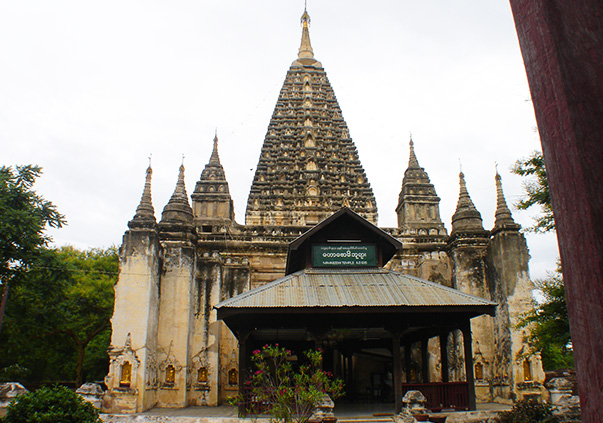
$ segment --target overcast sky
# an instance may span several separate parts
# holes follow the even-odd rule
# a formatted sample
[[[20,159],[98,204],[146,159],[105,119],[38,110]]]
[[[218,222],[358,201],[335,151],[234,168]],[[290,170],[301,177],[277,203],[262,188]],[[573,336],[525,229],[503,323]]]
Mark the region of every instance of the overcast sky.
[[[45,171],[35,188],[59,207],[70,225],[52,233],[56,243],[81,247],[105,247],[119,243],[139,202],[150,153],[153,167],[153,201],[158,219],[174,187],[183,154],[189,195],[209,158],[216,127],[220,141],[220,154],[235,204],[237,221],[243,224],[247,197],[264,136],[287,70],[297,55],[301,34],[300,19],[304,5],[302,0],[206,0],[142,1],[22,0],[0,2],[0,119],[1,165],[39,164]],[[458,197],[459,161],[465,174],[469,191],[488,229],[493,226],[496,197],[494,179],[496,161],[510,205],[522,196],[522,179],[508,172],[514,161],[540,148],[532,105],[509,4],[504,0],[372,0],[309,0],[308,11],[312,19],[310,34],[316,58],[323,62],[378,202],[380,226],[396,226],[395,208],[408,158],[408,139],[411,132],[420,164],[426,169],[441,199],[441,216],[449,230]],[[528,235],[533,279],[554,268],[557,251],[555,235]],[[514,211],[514,218],[525,227],[531,224],[534,213]]]

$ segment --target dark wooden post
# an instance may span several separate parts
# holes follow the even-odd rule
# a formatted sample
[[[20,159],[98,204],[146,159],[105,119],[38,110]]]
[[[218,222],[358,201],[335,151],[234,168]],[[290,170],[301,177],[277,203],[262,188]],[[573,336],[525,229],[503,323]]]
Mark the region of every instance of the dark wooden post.
[[[476,410],[476,399],[474,377],[473,367],[472,336],[469,318],[466,322],[462,325],[461,329],[463,336],[463,340],[465,360],[465,364],[466,380],[468,384],[468,394],[469,410]]]
[[[238,410],[239,416],[244,416],[246,411],[246,406],[247,398],[244,391],[246,379],[247,379],[251,353],[250,346],[251,331],[246,329],[238,332],[239,350],[239,372],[238,376],[239,392],[240,397],[244,400],[239,403]]]
[[[603,165],[603,2],[599,0],[510,0],[511,6],[528,79],[544,155],[561,256],[583,422],[588,423],[599,422],[603,413],[603,392],[601,385],[603,370],[603,237]]]
[[[402,368],[401,364],[400,343],[400,335],[397,333],[393,333],[392,347],[393,365],[393,374],[394,391],[395,403],[395,412],[398,413],[401,411],[402,403],[401,401],[402,397]]]
[[[406,379],[406,383],[410,383],[411,381],[411,345],[413,345],[409,342],[405,344],[404,349],[404,362]]]
[[[439,339],[440,339],[440,348],[441,370],[441,378],[443,383],[449,383],[449,374],[448,353],[447,348],[449,331],[441,332]]]
[[[428,347],[429,339],[425,338],[421,340],[421,354],[422,376],[422,383],[429,383],[429,354]]]

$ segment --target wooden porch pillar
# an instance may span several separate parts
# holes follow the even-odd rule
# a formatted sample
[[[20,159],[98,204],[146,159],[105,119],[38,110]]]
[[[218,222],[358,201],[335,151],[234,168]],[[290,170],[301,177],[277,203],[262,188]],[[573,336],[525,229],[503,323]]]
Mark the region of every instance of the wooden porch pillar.
[[[411,345],[410,343],[406,343],[404,347],[404,362],[406,379],[406,383],[410,383],[411,381]]]
[[[447,348],[449,331],[446,331],[441,333],[439,337],[440,341],[440,349],[441,371],[441,379],[443,383],[449,383],[449,374],[448,353]]]
[[[461,329],[463,336],[465,362],[466,380],[468,384],[468,402],[470,410],[476,410],[476,399],[474,377],[473,364],[472,341],[471,328],[469,318],[467,322],[462,325]]]
[[[429,356],[428,347],[429,339],[425,338],[421,340],[421,354],[422,376],[422,383],[429,383]]]
[[[393,380],[394,386],[395,408],[395,413],[397,414],[401,411],[402,403],[401,401],[402,397],[402,368],[401,364],[400,343],[400,335],[397,333],[393,333],[392,345],[393,367],[393,371],[394,375]]]
[[[246,380],[249,373],[248,371],[250,362],[250,338],[251,330],[243,330],[238,332],[239,350],[239,361],[238,376],[239,394],[243,401],[239,402],[238,411],[239,416],[245,415],[246,398],[244,390]]]

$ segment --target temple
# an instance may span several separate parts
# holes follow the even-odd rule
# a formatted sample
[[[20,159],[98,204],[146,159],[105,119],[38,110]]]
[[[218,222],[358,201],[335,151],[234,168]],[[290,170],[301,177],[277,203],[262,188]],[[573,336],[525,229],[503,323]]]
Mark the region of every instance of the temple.
[[[505,201],[499,173],[492,179],[497,201],[494,229],[485,229],[461,172],[459,179],[459,198],[449,234],[440,216],[438,196],[426,170],[420,166],[411,138],[408,166],[399,168],[402,184],[397,207],[398,225],[394,228],[379,228],[376,200],[324,68],[315,58],[310,40],[308,12],[301,18],[302,36],[298,54],[288,70],[269,124],[248,198],[244,225],[236,222],[226,174],[219,157],[219,141],[216,134],[210,157],[189,198],[184,181],[184,165],[179,170],[174,192],[157,222],[151,196],[151,167],[147,171],[142,197],[123,239],[120,254],[120,275],[116,285],[105,411],[129,413],[156,407],[216,406],[238,393],[245,378],[248,340],[278,342],[301,348],[309,345],[324,348],[329,358],[324,364],[346,382],[346,400],[394,403],[405,388],[428,392],[435,383],[452,390],[461,385],[466,394],[464,408],[475,408],[475,402],[503,402],[542,395],[544,376],[539,355],[529,346],[526,333],[516,329],[519,317],[529,307],[533,285],[529,277],[527,244]],[[342,297],[328,296],[320,323],[307,318],[307,306],[317,306],[312,301],[296,304],[274,293],[295,275],[300,292],[320,279]],[[335,269],[335,279],[323,263],[312,263],[307,252],[319,245],[345,248],[357,245],[376,255],[357,269]],[[356,290],[361,288],[375,294],[374,302],[354,306],[366,307],[370,320],[339,316],[342,325],[328,324],[339,301],[361,302]],[[419,313],[424,324],[411,324],[407,310]],[[371,290],[370,277],[391,288]],[[275,311],[279,319],[261,314],[268,309]]]

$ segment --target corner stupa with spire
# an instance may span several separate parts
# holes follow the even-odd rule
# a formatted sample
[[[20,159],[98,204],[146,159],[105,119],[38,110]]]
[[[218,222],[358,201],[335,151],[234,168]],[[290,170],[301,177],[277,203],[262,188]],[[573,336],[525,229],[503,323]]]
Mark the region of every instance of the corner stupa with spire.
[[[154,213],[154,209],[151,196],[151,188],[152,168],[149,157],[149,165],[146,171],[145,183],[141,200],[136,210],[135,217],[128,223],[128,227],[132,229],[137,228],[154,228],[156,224],[156,219]]]
[[[467,189],[464,172],[463,174],[462,169],[459,174],[459,184],[460,188],[459,193],[459,198],[457,204],[456,210],[452,217],[452,227],[451,236],[454,236],[458,233],[465,233],[478,232],[480,233],[484,231],[481,215],[479,211],[476,208],[471,198]]]
[[[428,174],[419,164],[415,153],[413,140],[411,135],[409,142],[409,159],[408,166],[405,172],[399,197],[398,205],[396,209],[398,220],[398,227],[413,234],[417,234],[420,232],[425,235],[439,235],[446,236],[447,232],[440,217],[439,205],[440,199],[437,195],[434,186],[430,181]]]
[[[213,141],[213,149],[209,160],[201,174],[199,179],[191,196],[192,197],[195,225],[200,226],[203,231],[211,232],[211,225],[227,222],[234,222],[234,207],[224,169],[221,164],[218,152],[218,136],[216,131]]]
[[[186,190],[184,176],[185,169],[183,162],[179,169],[179,173],[175,189],[169,201],[163,209],[161,221],[159,223],[160,229],[167,229],[168,226],[173,226],[179,229],[187,227],[192,228],[193,222],[193,214],[192,209],[189,203],[188,196]]]
[[[510,230],[517,231],[522,227],[515,222],[509,209],[504,196],[501,177],[497,169],[495,179],[497,195],[497,205],[495,215],[495,220],[494,227],[491,232],[494,234],[502,230]]]

